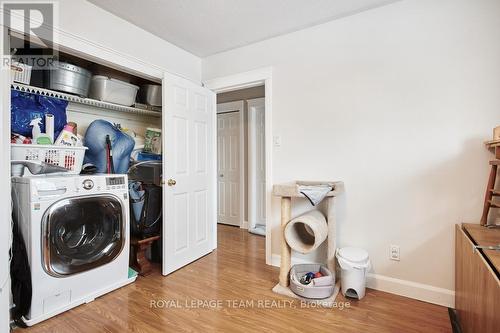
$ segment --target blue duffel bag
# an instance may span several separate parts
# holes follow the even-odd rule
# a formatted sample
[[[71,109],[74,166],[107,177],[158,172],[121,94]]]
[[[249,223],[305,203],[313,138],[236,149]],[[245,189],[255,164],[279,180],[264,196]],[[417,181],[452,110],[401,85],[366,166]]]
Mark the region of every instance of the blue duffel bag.
[[[130,157],[135,144],[134,139],[130,136],[123,132],[116,126],[104,120],[99,119],[92,122],[87,129],[84,140],[84,144],[88,149],[85,155],[84,164],[90,163],[96,166],[98,173],[107,173],[107,148],[106,137],[109,136],[111,142],[112,152],[112,157],[114,169],[114,173],[121,174],[127,173],[129,167]]]

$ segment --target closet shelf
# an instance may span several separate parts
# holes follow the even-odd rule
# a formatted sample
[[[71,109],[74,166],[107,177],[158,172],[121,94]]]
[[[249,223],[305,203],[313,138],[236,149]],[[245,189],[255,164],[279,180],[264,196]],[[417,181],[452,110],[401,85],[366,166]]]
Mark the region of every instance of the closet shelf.
[[[99,108],[122,112],[154,117],[161,117],[161,112],[143,109],[135,107],[130,107],[101,101],[88,98],[84,98],[77,96],[43,88],[17,83],[12,83],[10,88],[18,91],[36,94],[65,100],[71,102],[87,105]]]

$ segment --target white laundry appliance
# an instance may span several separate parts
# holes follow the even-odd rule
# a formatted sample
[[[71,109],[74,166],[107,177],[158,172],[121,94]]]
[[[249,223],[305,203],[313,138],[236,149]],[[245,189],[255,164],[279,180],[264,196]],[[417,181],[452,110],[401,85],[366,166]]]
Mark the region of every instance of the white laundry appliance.
[[[97,297],[136,280],[128,277],[129,257],[129,214],[128,183],[126,175],[102,175],[72,176],[42,176],[16,177],[12,178],[14,210],[25,243],[31,270],[32,284],[32,301],[29,313],[25,318],[26,325],[35,324],[83,303],[88,303]]]

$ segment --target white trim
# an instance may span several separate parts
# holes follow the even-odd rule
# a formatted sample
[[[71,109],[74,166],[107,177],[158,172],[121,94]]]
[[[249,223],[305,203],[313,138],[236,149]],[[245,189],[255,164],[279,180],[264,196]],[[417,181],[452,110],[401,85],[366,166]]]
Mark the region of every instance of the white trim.
[[[247,147],[247,165],[248,169],[247,178],[248,189],[247,187],[248,195],[248,203],[247,216],[250,228],[255,228],[256,212],[256,201],[255,194],[257,193],[255,180],[256,176],[255,159],[256,154],[255,133],[255,112],[252,111],[249,101],[247,101],[247,122],[248,126]]]
[[[423,284],[411,281],[399,279],[377,274],[369,273],[367,275],[367,287],[374,289],[391,293],[431,303],[443,306],[454,308],[455,306],[455,292],[452,290],[436,287],[431,285]]]
[[[217,104],[217,113],[236,111],[242,112],[244,109],[244,102],[242,99],[241,101],[237,101],[221,103]]]
[[[272,260],[271,251],[271,232],[272,226],[271,222],[272,210],[272,147],[272,67],[268,67],[260,69],[231,75],[210,80],[204,82],[204,86],[212,90],[217,93],[219,93],[265,84],[265,104],[266,120],[265,124],[266,148],[266,220],[266,264],[270,265]]]
[[[247,100],[248,129],[248,138],[247,142],[248,152],[248,190],[247,192],[253,195],[248,195],[248,216],[249,226],[253,228],[256,226],[257,212],[257,204],[259,197],[258,193],[260,193],[256,187],[256,159],[257,155],[256,142],[256,115],[252,108],[255,107],[265,107],[265,98],[257,98],[253,99]]]
[[[390,293],[442,306],[454,308],[455,306],[455,292],[452,290],[436,287],[431,285],[423,284],[411,281],[399,279],[377,274],[369,273],[367,275],[367,287],[373,289]],[[271,266],[280,267],[280,259],[282,257],[278,254],[273,254],[272,257]],[[310,263],[311,262],[301,258],[291,257],[292,266],[296,264]]]
[[[218,237],[217,230],[218,209],[217,204],[218,203],[217,196],[217,190],[218,192],[217,183],[217,158],[212,158],[212,187],[214,192],[212,196],[212,220],[214,221],[212,224],[212,231],[213,239],[212,250],[216,250],[217,246]],[[217,118],[215,115],[212,120],[212,126],[214,134],[211,138],[215,153],[217,150]],[[217,108],[216,95],[215,92],[212,96],[210,103],[210,112],[216,112]]]
[[[237,111],[239,116],[239,158],[240,200],[239,207],[240,205],[240,218],[239,224],[240,228],[249,229],[243,227],[245,222],[244,205],[246,198],[245,183],[244,185],[245,179],[244,175],[246,166],[244,162],[245,143],[244,142],[244,132],[245,128],[244,121],[244,110],[245,104],[243,100],[241,101],[230,102],[217,104],[217,113],[221,113],[228,112]],[[217,126],[215,129],[216,135],[218,134]],[[218,154],[217,157],[218,160]],[[218,199],[218,193],[217,196]]]
[[[247,229],[248,231],[249,227],[249,222],[245,220],[244,222],[243,220],[242,226],[239,228],[243,229]]]
[[[267,80],[272,78],[272,67],[267,67],[265,68],[259,69],[231,75],[223,77],[211,79],[203,82],[205,87],[214,91],[220,93],[248,88],[261,85]],[[267,91],[266,96],[267,98]]]

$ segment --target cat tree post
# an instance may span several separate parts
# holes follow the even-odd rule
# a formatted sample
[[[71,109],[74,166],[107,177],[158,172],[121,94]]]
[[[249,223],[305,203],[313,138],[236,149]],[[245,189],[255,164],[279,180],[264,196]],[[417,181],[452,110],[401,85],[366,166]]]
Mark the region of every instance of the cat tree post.
[[[336,241],[336,235],[335,214],[335,210],[334,206],[335,196],[325,198],[327,206],[327,211],[328,231],[328,235],[327,240],[328,238],[327,259],[327,266],[330,271],[335,275],[335,269]]]
[[[291,220],[291,197],[281,197],[281,228],[280,232],[281,246],[281,256],[280,267],[279,284],[284,287],[287,287],[289,284],[289,276],[288,276],[291,266],[291,248],[287,243],[285,239],[285,232],[284,232],[286,224]]]

